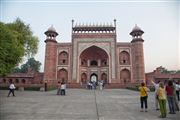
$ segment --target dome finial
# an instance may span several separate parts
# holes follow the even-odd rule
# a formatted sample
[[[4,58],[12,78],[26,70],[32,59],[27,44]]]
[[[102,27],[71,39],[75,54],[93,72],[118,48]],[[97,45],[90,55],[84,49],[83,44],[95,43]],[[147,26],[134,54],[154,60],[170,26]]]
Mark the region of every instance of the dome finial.
[[[56,30],[53,26],[52,24],[51,27],[49,27],[47,31],[49,31],[56,32]]]

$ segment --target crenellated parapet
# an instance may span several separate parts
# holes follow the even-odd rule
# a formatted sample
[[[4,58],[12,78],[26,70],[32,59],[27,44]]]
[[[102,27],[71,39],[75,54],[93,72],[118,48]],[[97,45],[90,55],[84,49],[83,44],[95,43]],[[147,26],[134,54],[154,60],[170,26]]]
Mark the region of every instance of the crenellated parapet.
[[[74,20],[72,20],[72,33],[115,33],[116,31],[116,20],[114,20],[114,24],[112,23],[76,23],[74,26]]]

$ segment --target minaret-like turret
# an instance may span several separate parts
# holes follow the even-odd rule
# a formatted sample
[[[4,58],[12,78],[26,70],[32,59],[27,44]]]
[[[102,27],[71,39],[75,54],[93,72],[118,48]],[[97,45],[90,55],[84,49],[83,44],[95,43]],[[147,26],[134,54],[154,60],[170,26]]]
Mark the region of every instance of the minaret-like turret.
[[[144,81],[145,83],[145,73],[144,60],[143,45],[144,40],[142,38],[142,34],[145,32],[143,31],[136,25],[135,26],[131,32],[130,33],[131,37],[132,36],[131,46],[132,56],[132,82],[135,83],[143,82]]]
[[[56,83],[56,66],[57,50],[57,44],[56,37],[58,34],[53,26],[51,26],[45,33],[46,37],[47,36],[45,41],[46,45],[45,56],[44,73],[44,82],[47,83],[48,86],[55,85]]]

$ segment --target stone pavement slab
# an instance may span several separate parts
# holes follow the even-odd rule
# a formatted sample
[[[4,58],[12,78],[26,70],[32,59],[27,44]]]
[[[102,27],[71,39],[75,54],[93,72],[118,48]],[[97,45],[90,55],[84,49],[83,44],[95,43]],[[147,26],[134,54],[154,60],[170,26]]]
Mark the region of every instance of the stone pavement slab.
[[[123,89],[106,89],[102,91],[96,90],[74,89],[67,89],[67,96],[57,96],[55,91],[45,92],[23,91],[15,91],[16,97],[6,97],[9,91],[0,90],[0,120],[160,120],[162,119],[157,117],[160,115],[159,111],[156,111],[154,105],[154,93],[150,93],[148,99],[148,112],[140,112],[139,93],[134,91]],[[174,115],[168,114],[164,120],[180,120],[180,112],[178,112]]]

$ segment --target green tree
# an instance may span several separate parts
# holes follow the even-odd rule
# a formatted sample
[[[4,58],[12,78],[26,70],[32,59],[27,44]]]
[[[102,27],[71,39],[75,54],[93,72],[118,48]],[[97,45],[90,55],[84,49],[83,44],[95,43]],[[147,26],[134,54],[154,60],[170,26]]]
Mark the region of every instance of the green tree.
[[[0,22],[0,76],[3,76],[11,72],[13,68],[19,64],[24,56],[32,57],[33,56],[37,53],[39,40],[38,39],[35,35],[34,37],[33,34],[29,26],[30,25],[27,25],[22,21],[18,18],[12,23],[8,23],[6,24],[2,22]]]
[[[33,71],[35,72],[39,72],[41,64],[40,62],[35,60],[34,58],[32,58],[28,59],[28,60],[25,64],[21,65],[20,69],[19,67],[16,67],[14,70],[15,73],[21,72],[22,73],[26,73],[27,72],[29,68]]]
[[[180,74],[180,70],[177,70],[176,73]]]
[[[165,69],[160,72],[162,73],[169,74],[180,73],[180,70],[169,70]]]

